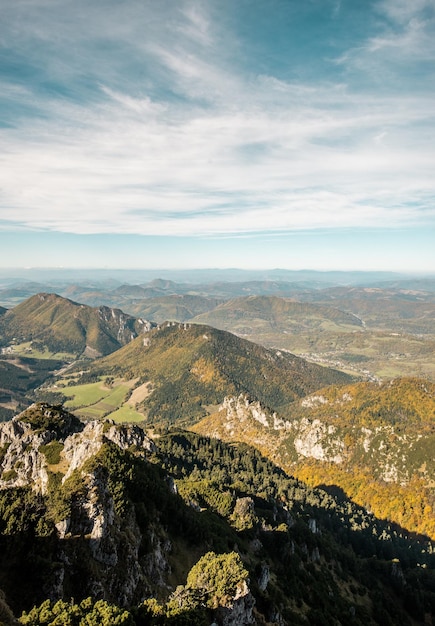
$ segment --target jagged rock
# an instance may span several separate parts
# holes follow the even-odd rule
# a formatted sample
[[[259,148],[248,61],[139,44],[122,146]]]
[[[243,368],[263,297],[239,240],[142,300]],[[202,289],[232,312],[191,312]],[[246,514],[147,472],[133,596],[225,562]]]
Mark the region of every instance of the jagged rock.
[[[47,460],[40,448],[56,440],[63,443],[62,459],[67,464],[64,481],[68,477],[89,458],[98,452],[105,440],[111,440],[124,450],[133,446],[148,452],[154,448],[152,442],[138,426],[126,427],[113,425],[108,428],[104,422],[95,421],[84,425],[78,418],[59,407],[51,407],[43,403],[36,403],[10,421],[0,425],[0,473],[0,488],[30,486],[33,490],[46,493],[48,483]]]
[[[153,547],[151,551],[144,560],[144,570],[149,580],[154,584],[161,586],[166,586],[165,577],[170,570],[168,559],[168,556],[172,548],[171,543],[168,539],[163,539],[151,532],[149,539]]]
[[[303,418],[294,424],[295,429],[297,429],[297,435],[294,439],[293,445],[298,454],[305,457],[310,457],[322,461],[332,462],[338,464],[343,461],[344,444],[339,437],[336,436],[336,428],[332,425],[326,425],[318,419],[310,420]]]
[[[232,426],[232,422],[242,423],[252,419],[259,423],[266,428],[271,428],[275,430],[284,430],[290,428],[290,423],[278,418],[276,413],[268,411],[257,401],[251,401],[245,394],[241,394],[237,397],[225,397],[218,410],[226,416],[226,429],[230,430]]]
[[[252,528],[255,524],[257,520],[255,513],[254,502],[251,497],[244,497],[242,498],[237,498],[235,504],[233,512],[230,519],[232,520],[236,528],[240,530],[245,529]]]
[[[77,470],[83,486],[69,504],[69,516],[55,524],[59,542],[56,567],[52,571],[50,578],[44,581],[44,592],[47,598],[56,599],[64,596],[68,586],[69,571],[76,566],[81,549],[95,565],[95,575],[88,576],[86,583],[87,593],[96,597],[112,596],[123,606],[142,598],[150,591],[149,584],[165,586],[165,577],[169,569],[168,560],[171,544],[161,530],[148,538],[150,548],[146,555],[140,555],[143,538],[132,509],[127,509],[122,518],[116,515],[114,497],[109,487],[110,476],[105,468],[97,464],[89,466],[85,463],[95,456],[106,442],[110,441],[122,450],[131,450],[144,454],[155,450],[154,444],[138,426],[123,426],[110,422],[95,421],[84,424],[63,409],[42,404],[35,404],[10,422],[0,425],[0,488],[15,486],[30,486],[33,490],[43,494],[47,492],[49,467],[43,446],[55,441],[62,443],[60,455],[64,483]]]
[[[218,626],[246,626],[254,623],[253,608],[254,610],[255,600],[250,591],[246,581],[243,582],[238,589],[236,594],[227,605],[218,607],[215,612],[215,620]]]
[[[35,433],[31,426],[14,418],[13,420],[0,425],[0,445],[3,451],[0,457],[0,489],[11,487],[21,487],[29,485],[44,493],[48,482],[45,456],[38,451],[40,446],[48,443],[54,439],[54,434],[47,432]]]
[[[106,438],[112,441],[122,449],[125,450],[134,446],[139,449],[149,452],[155,451],[155,444],[148,438],[140,427],[132,425],[128,426],[113,425],[105,434]]]

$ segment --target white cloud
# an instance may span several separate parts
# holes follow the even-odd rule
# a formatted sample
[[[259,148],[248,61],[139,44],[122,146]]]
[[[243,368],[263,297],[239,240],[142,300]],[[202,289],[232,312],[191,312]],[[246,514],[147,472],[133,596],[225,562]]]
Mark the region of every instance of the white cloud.
[[[414,0],[411,2],[408,0],[381,0],[377,6],[378,11],[382,14],[386,16],[394,22],[398,24],[406,24],[413,20],[416,16],[420,16],[433,13],[435,9],[435,4],[434,0]]]
[[[21,94],[28,104],[34,97],[40,110],[44,106],[45,117],[22,122],[2,131],[2,154],[0,158],[0,219],[29,227],[77,233],[119,233],[179,235],[232,234],[322,228],[403,226],[435,218],[429,199],[435,197],[432,94],[414,96],[408,93],[367,91],[363,94],[342,81],[292,82],[271,75],[242,72],[236,64],[229,65],[217,24],[206,15],[203,3],[189,4],[171,16],[169,29],[164,14],[153,14],[144,36],[137,36],[138,25],[128,15],[116,20],[103,16],[100,36],[119,42],[135,35],[129,43],[139,55],[139,64],[155,71],[128,91],[110,82],[110,68],[96,72],[96,59],[90,62],[99,79],[94,99],[76,104],[54,97],[42,100],[27,87]],[[363,51],[350,51],[345,63],[357,57],[367,68],[367,58],[398,45],[417,49],[428,29],[409,22],[399,36],[386,31],[367,40]],[[392,3],[383,2],[383,11],[400,24],[405,23],[406,4],[394,11]],[[163,92],[157,81],[164,79],[169,94]]]
[[[347,51],[338,58],[335,62],[364,73],[369,77],[385,85],[392,84],[397,88],[405,80],[404,88],[414,73],[421,78],[422,62],[435,62],[435,0],[417,0],[410,2],[406,0],[382,0],[373,6],[382,19],[378,21],[376,34],[369,36],[366,41],[354,48]]]

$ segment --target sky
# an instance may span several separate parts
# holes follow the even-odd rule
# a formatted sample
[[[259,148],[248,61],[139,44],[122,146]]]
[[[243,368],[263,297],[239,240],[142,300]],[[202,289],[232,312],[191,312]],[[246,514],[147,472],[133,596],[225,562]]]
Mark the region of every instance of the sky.
[[[93,0],[0,0],[0,267],[181,268],[209,267],[390,270],[435,273],[435,0]]]

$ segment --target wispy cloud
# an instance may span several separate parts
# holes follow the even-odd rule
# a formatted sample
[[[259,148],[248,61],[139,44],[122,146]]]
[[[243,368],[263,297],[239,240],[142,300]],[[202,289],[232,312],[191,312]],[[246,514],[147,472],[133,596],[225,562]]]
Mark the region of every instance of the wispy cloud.
[[[0,157],[0,218],[4,224],[21,224],[29,228],[78,233],[123,233],[167,235],[234,234],[318,228],[403,226],[435,220],[434,179],[433,93],[428,85],[417,94],[397,88],[397,81],[378,92],[371,86],[362,92],[357,79],[366,74],[373,63],[389,67],[389,49],[414,50],[414,56],[433,53],[425,41],[434,27],[427,13],[434,2],[416,2],[412,13],[406,2],[380,2],[377,10],[390,21],[340,59],[344,74],[319,77],[308,82],[261,71],[248,70],[237,60],[237,33],[228,29],[228,21],[219,21],[219,3],[128,2],[123,13],[118,3],[106,2],[106,12],[86,4],[79,18],[75,4],[62,0],[63,18],[57,2],[17,2],[8,22],[18,28],[17,45],[6,35],[5,47],[28,54],[36,40],[33,64],[48,63],[46,74],[38,80],[33,76],[14,81],[12,73],[4,78],[3,96],[28,108],[20,118],[4,104],[8,125],[2,131],[2,151]],[[58,81],[64,69],[71,95],[50,89],[48,78]],[[33,19],[18,23],[18,12],[33,6]]]
[[[392,81],[404,81],[404,89],[411,82],[415,87],[415,81],[411,81],[413,71],[418,82],[427,69],[418,64],[435,60],[435,0],[418,0],[411,2],[404,0],[382,0],[374,5],[376,14],[378,18],[375,32],[359,45],[346,51],[337,61],[382,80],[388,84]]]

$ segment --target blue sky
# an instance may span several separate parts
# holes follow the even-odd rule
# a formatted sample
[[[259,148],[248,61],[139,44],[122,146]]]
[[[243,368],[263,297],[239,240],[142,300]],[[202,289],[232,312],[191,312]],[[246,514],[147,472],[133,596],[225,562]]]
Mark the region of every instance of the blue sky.
[[[1,4],[0,42],[0,267],[85,267],[144,268],[205,267],[349,269],[386,269],[435,273],[435,0],[152,0],[3,0]]]

